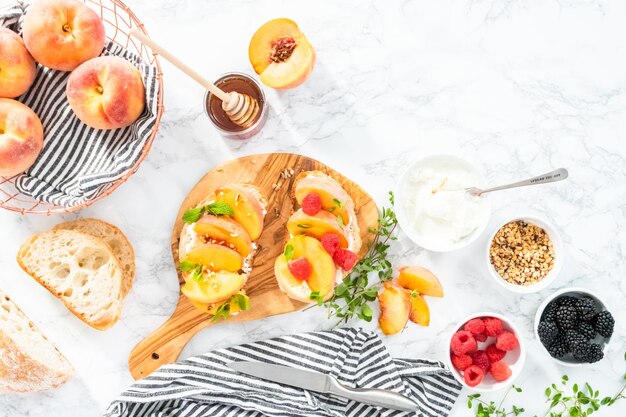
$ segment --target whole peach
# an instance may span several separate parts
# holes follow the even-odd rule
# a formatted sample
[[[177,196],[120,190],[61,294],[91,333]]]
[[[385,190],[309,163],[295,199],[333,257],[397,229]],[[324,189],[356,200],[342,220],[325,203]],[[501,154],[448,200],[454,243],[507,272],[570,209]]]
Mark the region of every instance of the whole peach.
[[[27,106],[15,100],[6,98],[0,98],[0,176],[10,177],[18,174],[29,168],[36,160],[43,147],[43,127],[37,115]]]
[[[0,27],[0,97],[9,98],[13,98],[24,94],[30,87],[34,81],[36,73],[36,63],[26,48],[23,40],[18,34],[7,28]]]
[[[121,57],[105,56],[92,59],[79,66],[69,76],[66,89],[66,93],[70,106],[81,121],[92,127],[100,129],[111,129],[125,127],[136,121],[143,111],[145,100],[145,90],[140,71],[133,65]]]
[[[84,62],[99,55],[103,50],[105,39],[105,30],[102,21],[96,12],[83,3],[76,0],[37,0],[27,11],[23,25],[23,35],[26,46],[34,58],[43,65],[55,69],[65,71],[71,71]]]

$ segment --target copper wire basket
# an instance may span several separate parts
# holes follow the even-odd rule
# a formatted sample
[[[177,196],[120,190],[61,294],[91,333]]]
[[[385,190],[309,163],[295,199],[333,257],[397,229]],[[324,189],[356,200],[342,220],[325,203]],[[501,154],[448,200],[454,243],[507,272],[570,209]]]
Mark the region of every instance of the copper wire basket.
[[[119,0],[82,0],[100,14],[106,30],[107,39],[138,55],[146,62],[156,66],[158,82],[157,105],[156,121],[148,138],[143,147],[141,155],[133,167],[126,172],[123,176],[114,182],[103,192],[96,197],[84,203],[70,207],[65,207],[39,201],[19,191],[15,186],[15,177],[7,178],[0,176],[0,207],[23,214],[44,214],[48,215],[75,211],[84,208],[109,195],[130,177],[138,168],[141,163],[147,156],[158,130],[163,111],[163,92],[162,71],[156,54],[149,50],[139,41],[129,36],[129,30],[134,27],[147,34],[143,25],[132,11]]]

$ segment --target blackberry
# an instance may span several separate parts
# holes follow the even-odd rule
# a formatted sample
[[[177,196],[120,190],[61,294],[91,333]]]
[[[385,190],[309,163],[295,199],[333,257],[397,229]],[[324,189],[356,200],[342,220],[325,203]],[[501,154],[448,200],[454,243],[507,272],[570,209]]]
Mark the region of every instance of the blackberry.
[[[566,346],[564,338],[562,338],[560,334],[550,346],[548,349],[549,354],[553,357],[558,358],[560,358],[567,354],[568,352],[567,346]]]
[[[576,306],[578,313],[580,319],[587,321],[592,320],[596,316],[598,312],[596,303],[591,297],[585,296],[585,297],[578,299]]]
[[[556,314],[556,322],[561,330],[565,330],[572,329],[576,327],[578,323],[578,316],[577,309],[573,306],[566,305],[562,305],[557,308]]]
[[[577,330],[580,335],[583,336],[586,341],[589,341],[595,338],[596,334],[596,332],[592,324],[587,322],[581,322],[578,327]]]
[[[594,327],[597,333],[606,338],[610,338],[613,333],[614,327],[615,322],[613,317],[610,312],[606,311],[602,311],[604,312],[599,313],[594,321]]]
[[[562,306],[570,306],[574,307],[578,304],[578,299],[574,297],[570,296],[562,296],[557,299],[557,303],[559,307]]]
[[[540,321],[538,328],[538,332],[539,338],[541,342],[545,347],[549,347],[554,341],[559,334],[559,330],[557,325],[552,321]]]
[[[587,342],[584,337],[574,330],[565,330],[564,337],[565,343],[570,352],[574,351],[578,346],[582,344]]]
[[[553,300],[547,305],[542,314],[541,319],[542,321],[546,321],[555,322],[556,320],[556,311],[558,307],[558,306],[557,302]]]
[[[604,354],[600,345],[595,343],[590,343],[586,342],[578,345],[572,352],[574,358],[582,362],[593,363],[597,362],[603,358]]]

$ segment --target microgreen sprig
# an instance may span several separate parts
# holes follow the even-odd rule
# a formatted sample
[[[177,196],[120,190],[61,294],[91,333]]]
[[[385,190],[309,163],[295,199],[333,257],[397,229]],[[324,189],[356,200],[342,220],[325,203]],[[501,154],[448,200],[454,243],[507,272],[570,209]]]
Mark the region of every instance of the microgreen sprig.
[[[231,216],[234,215],[234,210],[228,203],[217,201],[204,206],[200,207],[193,208],[188,210],[183,214],[182,219],[185,223],[194,223],[198,221],[203,214],[223,215],[227,215]]]

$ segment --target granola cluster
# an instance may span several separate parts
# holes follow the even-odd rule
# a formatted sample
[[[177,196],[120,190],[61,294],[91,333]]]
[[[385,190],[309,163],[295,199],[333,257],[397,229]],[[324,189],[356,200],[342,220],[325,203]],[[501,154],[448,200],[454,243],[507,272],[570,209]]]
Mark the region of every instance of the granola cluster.
[[[546,231],[540,227],[521,221],[513,221],[503,226],[496,234],[491,242],[490,253],[490,261],[497,273],[507,282],[518,285],[530,285],[540,281],[553,269],[555,256],[553,245]]]

